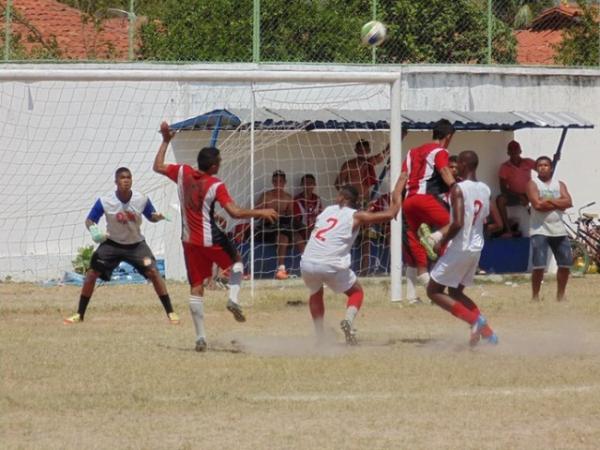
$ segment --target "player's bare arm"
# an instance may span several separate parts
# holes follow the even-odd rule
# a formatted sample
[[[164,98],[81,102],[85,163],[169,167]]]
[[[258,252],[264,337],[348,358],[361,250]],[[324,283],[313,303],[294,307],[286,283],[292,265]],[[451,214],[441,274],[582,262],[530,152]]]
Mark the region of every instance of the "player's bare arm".
[[[530,203],[533,208],[539,211],[551,211],[557,208],[549,201],[540,199],[538,190],[537,186],[533,180],[529,180],[526,193]]]
[[[396,200],[400,205],[401,207],[402,199],[402,193],[404,190],[406,186],[406,184],[408,180],[408,173],[406,172],[401,172],[401,173],[397,181],[392,194],[392,199],[396,198]]]
[[[382,223],[386,223],[390,221],[395,218],[399,211],[401,205],[396,201],[392,197],[392,204],[389,209],[380,212],[360,211],[356,212],[353,217],[353,228],[355,229],[361,226],[366,225],[377,224]]]
[[[168,123],[165,121],[163,121],[160,126],[160,130],[163,140],[160,145],[155,158],[153,166],[153,170],[158,173],[162,174],[166,174],[168,164],[165,164],[165,159],[166,151],[170,142],[176,133],[170,129]]]
[[[450,187],[454,185],[456,181],[450,170],[451,169],[447,166],[440,169],[440,174],[446,185]]]
[[[271,208],[261,209],[252,209],[242,208],[237,205],[233,202],[230,202],[223,206],[223,207],[232,218],[237,219],[244,219],[251,218],[262,219],[266,220],[270,222],[274,222],[280,216],[275,210]]]

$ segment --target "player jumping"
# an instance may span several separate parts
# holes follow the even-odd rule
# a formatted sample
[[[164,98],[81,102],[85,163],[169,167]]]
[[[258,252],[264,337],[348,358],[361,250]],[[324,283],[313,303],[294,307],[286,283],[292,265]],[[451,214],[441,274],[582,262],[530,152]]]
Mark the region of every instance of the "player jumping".
[[[396,216],[400,207],[400,198],[394,196],[390,209],[379,212],[357,211],[357,204],[360,198],[358,190],[349,184],[339,188],[336,204],[328,207],[317,217],[315,227],[306,246],[300,265],[303,280],[310,292],[309,305],[317,336],[322,339],[324,333],[323,324],[324,313],[323,286],[327,285],[336,293],[344,293],[348,296],[345,319],[341,323],[341,328],[349,345],[357,344],[353,322],[362,304],[364,295],[362,288],[351,268],[351,249],[361,226],[387,222]]]
[[[204,326],[203,285],[204,280],[212,276],[213,262],[223,269],[231,268],[228,285],[229,289],[229,297],[226,308],[232,313],[236,321],[242,322],[246,321],[238,297],[243,276],[243,265],[239,254],[224,232],[217,226],[214,210],[215,202],[219,203],[231,217],[236,219],[251,218],[258,218],[273,222],[279,217],[275,209],[246,209],[238,207],[230,196],[224,183],[216,177],[221,163],[220,151],[213,147],[206,147],[200,150],[197,157],[198,170],[184,164],[165,164],[165,155],[169,144],[175,133],[170,130],[168,123],[162,121],[160,128],[163,140],[156,155],[153,168],[155,172],[165,175],[177,184],[182,214],[182,241],[185,261],[190,289],[190,309],[196,332],[196,351],[202,352],[207,350],[205,330]]]
[[[450,219],[448,209],[441,197],[456,181],[452,175],[448,166],[448,147],[455,131],[453,126],[448,120],[442,119],[436,123],[433,129],[433,141],[416,148],[410,149],[402,166],[401,174],[395,187],[395,194],[399,194],[406,189],[406,197],[403,203],[403,213],[408,224],[408,241],[411,251],[416,263],[419,281],[426,286],[429,280],[427,256],[431,259],[437,258],[431,247],[427,245],[427,241],[423,240],[421,245],[419,238],[419,227],[423,222],[433,228],[440,229],[449,223]]]
[[[459,174],[463,180],[453,186],[450,192],[452,219],[449,226],[445,230],[440,241],[435,244],[435,251],[449,244],[445,252],[436,263],[431,273],[431,279],[427,287],[427,294],[432,301],[455,316],[471,325],[470,345],[476,345],[482,336],[490,343],[496,344],[499,340],[473,300],[463,292],[465,287],[472,284],[484,243],[484,223],[490,211],[494,222],[489,228],[501,229],[502,222],[495,203],[489,201],[491,193],[489,187],[476,179],[476,171],[478,164],[477,154],[472,151],[463,151],[458,158],[458,166]],[[448,286],[448,294],[443,293]]]

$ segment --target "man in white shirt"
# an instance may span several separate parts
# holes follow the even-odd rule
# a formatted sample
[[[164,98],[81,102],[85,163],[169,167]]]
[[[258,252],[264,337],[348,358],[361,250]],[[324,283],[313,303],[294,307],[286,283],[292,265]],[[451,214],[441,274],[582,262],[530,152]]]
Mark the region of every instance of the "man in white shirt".
[[[428,297],[436,304],[471,326],[470,345],[476,345],[483,336],[488,342],[496,344],[499,340],[473,300],[464,293],[464,288],[472,284],[484,243],[484,223],[490,212],[494,220],[494,227],[500,229],[502,223],[496,205],[490,201],[491,192],[488,186],[476,180],[476,171],[478,164],[477,154],[472,151],[463,151],[458,158],[458,170],[462,181],[453,185],[450,192],[451,222],[444,230],[441,240],[435,244],[435,251],[440,254],[439,250],[447,245],[446,249],[433,268],[427,290]],[[448,294],[443,292],[448,286]]]
[[[351,269],[351,249],[361,226],[388,222],[396,216],[401,206],[401,199],[395,196],[389,209],[379,212],[357,211],[357,204],[360,199],[358,190],[353,185],[345,185],[339,188],[336,204],[327,207],[317,218],[316,223],[301,259],[300,265],[303,279],[310,292],[309,305],[317,336],[322,339],[324,333],[323,324],[324,313],[323,286],[327,285],[336,293],[344,293],[348,296],[345,318],[340,325],[348,344],[353,345],[357,343],[353,322],[362,304],[364,294],[355,274]]]
[[[548,247],[552,250],[558,266],[557,275],[557,301],[565,301],[565,292],[573,258],[566,228],[562,220],[565,210],[572,207],[572,200],[565,184],[553,177],[553,169],[551,159],[545,155],[536,159],[537,176],[529,181],[527,187],[527,195],[532,207],[530,221],[530,237],[532,256],[532,301],[539,301],[539,294],[547,262]]]

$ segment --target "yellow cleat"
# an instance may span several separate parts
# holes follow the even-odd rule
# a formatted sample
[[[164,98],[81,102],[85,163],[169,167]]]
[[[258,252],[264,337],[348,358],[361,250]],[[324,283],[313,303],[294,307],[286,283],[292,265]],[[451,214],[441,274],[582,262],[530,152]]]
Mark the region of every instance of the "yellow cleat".
[[[63,319],[63,323],[67,325],[84,322],[83,321],[83,319],[79,313],[77,313],[67,318]]]
[[[171,325],[179,325],[180,323],[180,319],[178,315],[174,312],[172,312],[168,314],[168,318]]]

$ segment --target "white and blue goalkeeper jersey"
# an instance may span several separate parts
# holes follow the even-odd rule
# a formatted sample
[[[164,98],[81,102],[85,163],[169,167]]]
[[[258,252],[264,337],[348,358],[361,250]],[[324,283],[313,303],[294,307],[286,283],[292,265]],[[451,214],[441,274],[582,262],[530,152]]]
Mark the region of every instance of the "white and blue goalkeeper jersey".
[[[141,242],[145,239],[141,232],[142,215],[150,220],[155,209],[149,198],[145,195],[133,190],[131,198],[127,203],[121,202],[114,191],[97,199],[87,218],[95,223],[99,222],[100,218],[104,215],[106,216],[108,238],[113,241],[120,244],[133,244]]]

